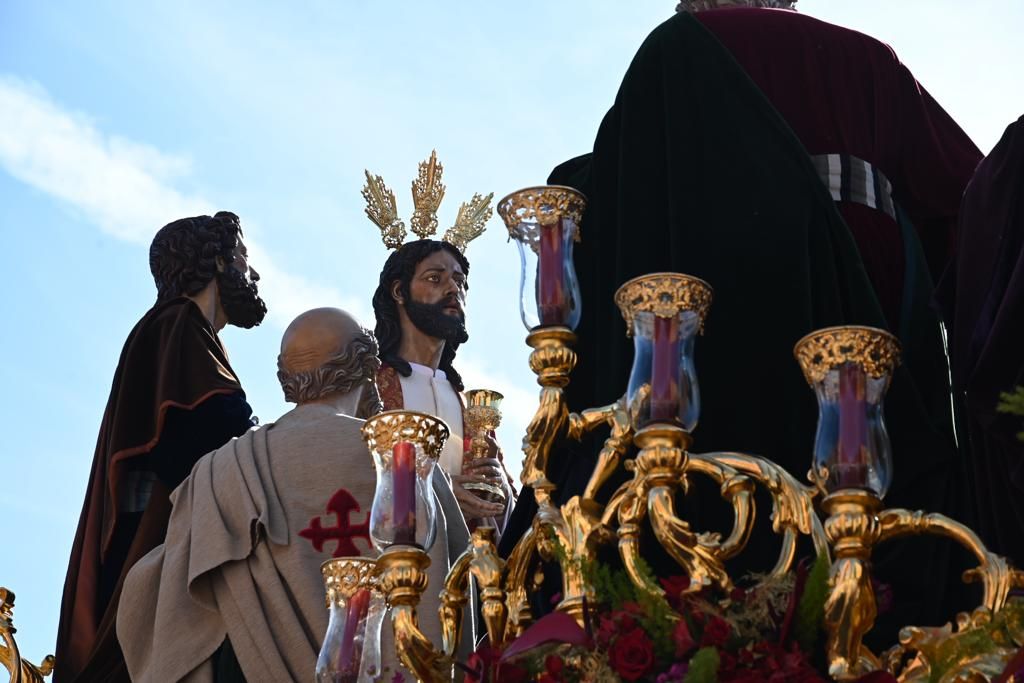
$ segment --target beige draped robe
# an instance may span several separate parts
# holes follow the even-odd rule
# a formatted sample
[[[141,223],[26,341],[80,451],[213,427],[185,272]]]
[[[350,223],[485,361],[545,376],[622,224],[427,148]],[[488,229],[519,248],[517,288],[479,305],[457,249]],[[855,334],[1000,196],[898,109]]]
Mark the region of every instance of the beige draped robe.
[[[132,679],[137,682],[212,681],[211,656],[228,636],[248,681],[312,681],[319,649],[326,631],[328,618],[320,567],[346,540],[327,539],[317,549],[314,518],[322,529],[346,528],[357,532],[347,537],[352,546],[337,555],[376,555],[361,524],[368,521],[377,476],[359,431],[363,421],[337,414],[328,406],[308,405],[295,408],[275,423],[251,431],[200,459],[189,478],[170,495],[173,505],[166,541],[141,559],[127,575],[118,614],[117,631]],[[445,475],[435,468],[434,488],[439,524],[437,539],[431,551],[430,585],[421,602],[420,621],[424,632],[439,646],[438,595],[450,563],[468,545],[469,535]],[[384,620],[383,635],[384,666],[395,670],[390,621]],[[350,501],[341,490],[352,496],[346,520],[327,510],[328,501]],[[475,636],[471,615],[467,615],[461,655],[467,656]]]

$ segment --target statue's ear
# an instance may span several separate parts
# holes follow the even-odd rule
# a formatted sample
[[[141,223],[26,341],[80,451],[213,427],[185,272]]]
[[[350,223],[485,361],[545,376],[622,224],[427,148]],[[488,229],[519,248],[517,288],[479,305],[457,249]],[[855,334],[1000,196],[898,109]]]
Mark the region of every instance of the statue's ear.
[[[222,256],[218,255],[215,258],[215,262],[218,272],[221,273],[225,272],[226,265],[225,261]]]
[[[391,295],[394,300],[400,305],[404,304],[403,297],[401,291],[401,280],[395,280],[391,286]]]

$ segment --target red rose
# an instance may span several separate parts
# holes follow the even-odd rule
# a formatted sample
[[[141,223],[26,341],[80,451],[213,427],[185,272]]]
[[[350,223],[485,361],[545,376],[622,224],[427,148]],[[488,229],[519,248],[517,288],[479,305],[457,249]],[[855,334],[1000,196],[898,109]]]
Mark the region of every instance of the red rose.
[[[705,625],[701,641],[701,647],[708,646],[719,647],[725,644],[731,634],[731,629],[728,623],[724,619],[710,614]]]
[[[556,680],[559,680],[563,669],[563,661],[561,657],[557,655],[551,654],[546,657],[545,662],[545,671]]]
[[[536,683],[559,683],[559,679],[553,676],[549,673],[545,673],[536,678]]]
[[[617,612],[613,614],[618,618],[618,631],[621,632],[630,631],[636,628],[636,621],[633,616],[625,612]]]
[[[684,619],[680,619],[673,630],[672,637],[675,648],[675,656],[678,658],[690,651],[696,644],[696,643],[689,630],[687,623]]]
[[[677,598],[689,588],[690,580],[689,576],[675,576],[659,580],[665,590],[667,595],[671,599]]]
[[[647,635],[640,628],[634,628],[617,638],[608,652],[609,665],[626,681],[636,681],[648,672],[654,663],[653,646]]]

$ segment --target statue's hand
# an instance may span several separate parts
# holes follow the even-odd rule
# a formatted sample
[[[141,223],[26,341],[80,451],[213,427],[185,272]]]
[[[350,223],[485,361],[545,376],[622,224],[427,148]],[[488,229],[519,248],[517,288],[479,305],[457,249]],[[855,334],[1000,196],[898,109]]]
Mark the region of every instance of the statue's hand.
[[[463,474],[483,478],[482,480],[494,485],[501,486],[502,480],[502,471],[500,461],[493,457],[486,457],[470,460],[464,464]]]
[[[482,499],[469,490],[465,489],[463,484],[473,482],[493,483],[491,478],[474,475],[463,474],[452,476],[452,488],[461,510],[466,520],[482,519],[502,516],[506,507],[503,503],[493,503]]]

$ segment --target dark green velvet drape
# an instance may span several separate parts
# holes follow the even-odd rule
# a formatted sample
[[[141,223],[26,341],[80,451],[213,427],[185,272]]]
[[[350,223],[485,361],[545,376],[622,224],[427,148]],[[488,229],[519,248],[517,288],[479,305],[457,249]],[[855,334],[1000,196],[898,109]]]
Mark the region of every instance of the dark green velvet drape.
[[[549,182],[577,187],[589,197],[575,259],[582,290],[583,313],[579,329],[579,362],[566,393],[572,410],[610,403],[624,393],[633,353],[612,294],[627,279],[650,272],[675,271],[702,277],[713,286],[715,300],[695,352],[702,399],[701,420],[695,431],[694,451],[737,450],[763,455],[781,464],[803,481],[809,468],[817,418],[816,401],[791,353],[795,341],[815,329],[842,323],[887,327],[854,241],[802,147],[785,122],[717,40],[689,15],[679,14],[657,28],[638,51],[597,134],[592,153],[556,167]],[[952,503],[953,442],[941,410],[945,377],[937,322],[920,290],[930,288],[926,272],[913,274],[914,328],[904,336],[906,364],[897,371],[885,406],[897,473],[887,504],[948,512]],[[892,583],[899,609],[892,617],[900,624],[940,619],[935,609],[949,576],[949,547],[928,541],[881,548],[877,557],[883,578]],[[580,447],[561,447],[551,466],[561,500],[582,491],[603,434]],[[723,525],[729,521],[713,487],[689,495],[686,508],[698,529]],[[764,525],[754,537],[742,568],[769,568],[779,545]],[[526,491],[502,542],[506,553],[533,517],[532,496]],[[623,472],[604,493],[628,476]]]

